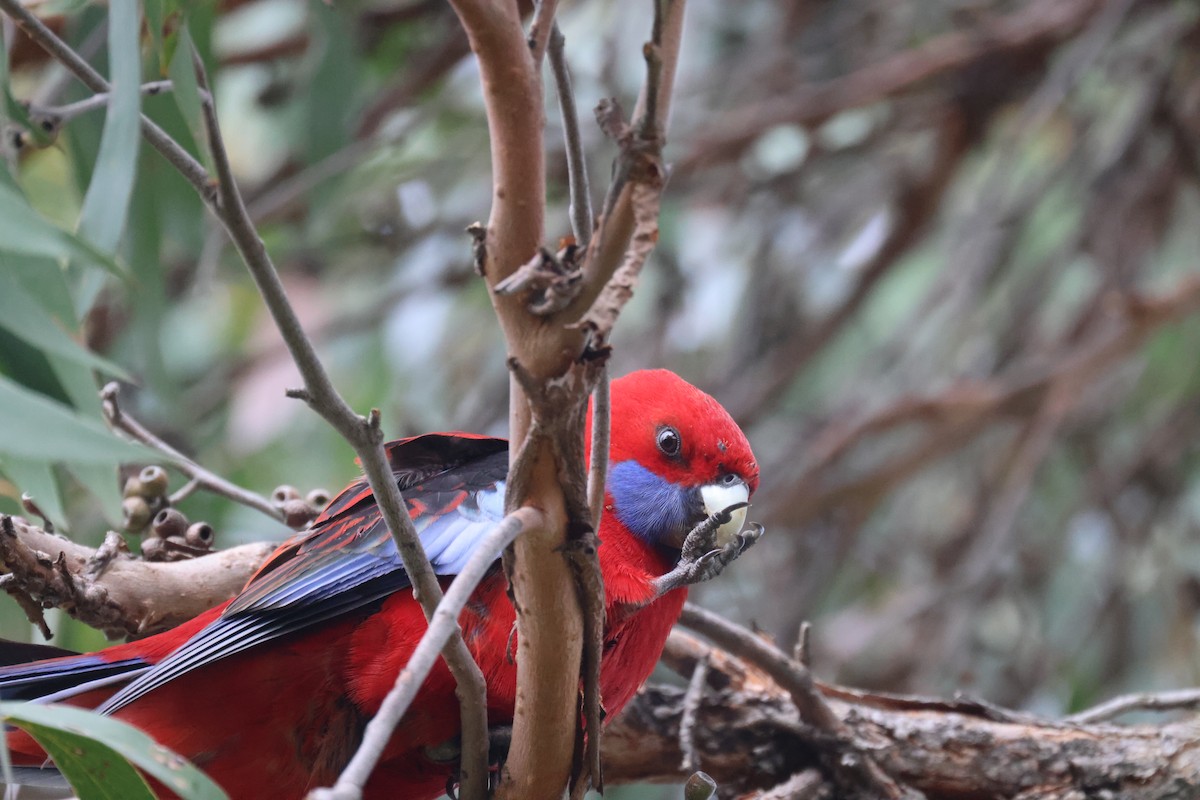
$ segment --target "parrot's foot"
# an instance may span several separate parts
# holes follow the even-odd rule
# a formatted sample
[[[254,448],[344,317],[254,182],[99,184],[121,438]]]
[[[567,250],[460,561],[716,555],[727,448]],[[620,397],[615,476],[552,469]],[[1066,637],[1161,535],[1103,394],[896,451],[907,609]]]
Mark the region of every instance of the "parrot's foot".
[[[489,794],[495,790],[512,741],[512,725],[497,725],[488,727],[489,748],[488,753],[489,777]],[[452,800],[457,800],[457,787],[461,780],[459,765],[461,758],[461,741],[458,735],[436,746],[425,748],[425,754],[429,759],[438,763],[454,763],[455,770],[448,776],[445,793]]]
[[[734,534],[723,544],[718,544],[716,537],[719,529],[731,520],[733,512],[748,505],[739,503],[714,514],[695,527],[687,536],[682,547],[680,560],[674,569],[654,580],[655,598],[660,597],[675,589],[710,580],[721,574],[725,568],[760,539],[765,530],[760,523],[750,522],[745,530]]]

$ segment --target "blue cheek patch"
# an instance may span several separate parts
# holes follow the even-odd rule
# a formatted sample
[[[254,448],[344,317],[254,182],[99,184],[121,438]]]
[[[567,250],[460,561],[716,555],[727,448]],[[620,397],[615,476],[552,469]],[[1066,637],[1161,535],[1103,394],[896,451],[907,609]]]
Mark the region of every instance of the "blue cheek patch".
[[[688,529],[690,518],[687,491],[655,474],[632,459],[610,466],[607,484],[614,501],[616,515],[622,524],[646,542],[657,545],[666,537]]]

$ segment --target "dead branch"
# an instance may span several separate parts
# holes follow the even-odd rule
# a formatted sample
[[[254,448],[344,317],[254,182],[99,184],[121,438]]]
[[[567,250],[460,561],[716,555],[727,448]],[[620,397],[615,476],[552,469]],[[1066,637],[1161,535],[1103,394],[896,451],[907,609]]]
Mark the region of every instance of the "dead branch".
[[[94,549],[47,532],[18,517],[0,516],[0,569],[9,579],[3,588],[31,597],[39,607],[57,607],[113,638],[147,635],[171,628],[234,596],[275,546],[272,542],[242,545],[198,558],[175,561],[151,562],[135,558],[122,548]]]
[[[934,800],[1048,800],[1102,796],[1141,800],[1190,796],[1200,784],[1200,726],[1194,718],[1155,727],[1056,722],[1019,714],[998,713],[984,704],[874,694],[821,686],[828,705],[858,747],[868,751],[884,773]],[[708,685],[698,709],[694,740],[700,768],[718,780],[726,797],[738,792],[750,797],[841,797],[827,769],[820,766],[840,744],[804,725],[787,692],[771,680],[761,669],[716,649],[709,658]],[[648,686],[609,728],[604,741],[606,776],[612,782],[682,782],[680,731],[688,692],[677,687]],[[706,646],[677,631],[672,637],[673,660],[686,668]]]

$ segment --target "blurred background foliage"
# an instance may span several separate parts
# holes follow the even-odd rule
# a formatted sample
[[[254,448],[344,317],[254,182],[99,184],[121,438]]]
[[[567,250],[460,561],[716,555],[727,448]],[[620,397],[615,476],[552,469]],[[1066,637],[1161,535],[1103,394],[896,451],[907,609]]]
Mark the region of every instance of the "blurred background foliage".
[[[616,335],[613,372],[666,365],[716,395],[744,424],[761,460],[763,482],[753,510],[770,535],[721,580],[695,592],[701,602],[791,644],[803,619],[814,622],[813,663],[822,678],[895,691],[976,694],[998,703],[1057,715],[1121,692],[1196,684],[1200,490],[1197,480],[1200,208],[1200,10],[1187,1],[820,0],[692,1],[666,156],[673,164],[657,251]],[[101,6],[64,0],[38,7],[103,72],[140,67],[144,82],[182,76],[171,57],[185,27],[209,65],[228,147],[261,233],[338,386],[357,410],[380,407],[390,437],[448,428],[504,434],[507,395],[502,342],[482,282],[473,276],[466,225],[487,216],[491,191],[487,139],[476,73],[453,13],[439,1],[224,0],[219,6],[148,0],[139,46],[110,50],[117,31]],[[94,543],[118,520],[116,467],[136,455],[103,444],[92,369],[124,379],[126,408],[202,465],[265,494],[278,484],[337,489],[355,475],[350,447],[283,389],[301,383],[245,271],[190,187],[145,143],[133,160],[101,145],[106,115],[94,110],[38,134],[25,130],[89,94],[6,25],[6,65],[7,102],[0,230],[0,279],[24,292],[0,286],[0,399],[0,471],[0,509],[17,512],[22,488],[76,538]],[[613,95],[632,108],[651,9],[644,2],[570,3],[559,13],[581,108]],[[268,518],[209,495],[193,495],[182,510],[217,527],[219,546],[286,534]],[[547,91],[550,241],[567,234],[566,177],[556,99]],[[141,97],[142,110],[197,154],[194,98],[182,90]],[[585,119],[585,145],[598,195],[615,150]],[[99,638],[62,619],[55,627],[65,646],[99,646]],[[4,635],[27,636],[25,619],[11,602],[0,607]],[[86,199],[92,190],[117,205],[129,180],[128,220]]]

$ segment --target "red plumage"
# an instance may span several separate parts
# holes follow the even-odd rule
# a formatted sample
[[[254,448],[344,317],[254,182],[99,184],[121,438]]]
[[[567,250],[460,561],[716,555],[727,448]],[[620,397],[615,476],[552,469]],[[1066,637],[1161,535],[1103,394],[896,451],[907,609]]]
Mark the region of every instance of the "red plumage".
[[[44,675],[47,690],[104,676],[105,672],[159,665],[130,688],[124,679],[69,698],[68,702],[93,708],[108,702],[114,716],[135,725],[206,770],[233,798],[298,798],[316,786],[331,784],[359,743],[362,728],[378,708],[427,626],[396,563],[393,546],[364,481],[336,497],[312,528],[281,546],[236,599],[168,632],[92,654],[0,669],[0,688],[21,685],[24,698],[36,694]],[[601,695],[609,720],[624,707],[653,668],[686,597],[684,588],[654,599],[654,579],[671,569],[679,555],[680,525],[694,525],[698,489],[723,480],[757,487],[757,467],[743,433],[717,402],[667,371],[642,371],[613,382],[610,463],[615,466],[599,531],[608,620],[601,671]],[[492,525],[507,459],[504,442],[466,434],[440,434],[389,444],[391,462],[435,567],[450,576],[473,537]],[[430,760],[427,751],[459,733],[453,677],[439,660],[395,734],[367,788],[368,798],[433,798],[443,793],[454,765]],[[512,721],[517,670],[509,656],[515,617],[500,570],[493,570],[478,588],[460,619],[466,641],[487,679],[490,724]],[[27,735],[16,731],[7,737],[17,763],[37,765],[45,755]],[[666,431],[682,441],[676,453]]]

